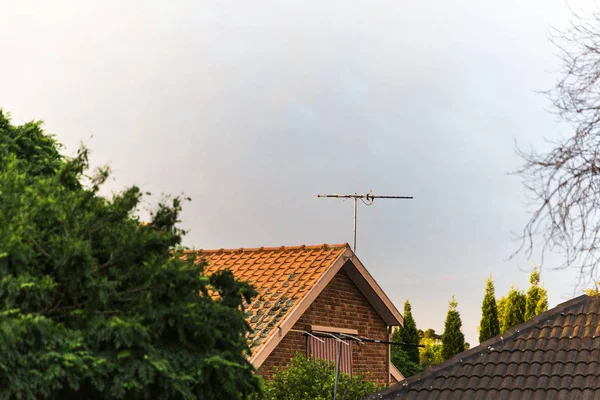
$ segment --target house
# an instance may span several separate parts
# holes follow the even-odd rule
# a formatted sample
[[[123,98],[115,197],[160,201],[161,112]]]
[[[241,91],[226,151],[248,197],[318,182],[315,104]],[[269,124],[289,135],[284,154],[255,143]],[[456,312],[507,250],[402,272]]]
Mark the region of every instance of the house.
[[[373,395],[370,399],[529,399],[600,399],[600,297],[584,295],[561,304],[506,332],[454,357],[448,361]]]
[[[252,351],[251,362],[262,376],[269,380],[276,368],[285,367],[296,352],[337,362],[339,338],[366,338],[389,342],[391,328],[403,324],[402,316],[347,244],[334,245],[304,246],[268,248],[201,250],[194,252],[197,258],[207,260],[206,274],[211,274],[218,270],[229,269],[237,279],[250,282],[260,294],[251,303],[245,306],[246,316],[252,332],[248,337]],[[404,378],[391,364],[389,344],[343,340],[341,370],[348,373],[368,372],[371,380],[380,384],[394,383]]]

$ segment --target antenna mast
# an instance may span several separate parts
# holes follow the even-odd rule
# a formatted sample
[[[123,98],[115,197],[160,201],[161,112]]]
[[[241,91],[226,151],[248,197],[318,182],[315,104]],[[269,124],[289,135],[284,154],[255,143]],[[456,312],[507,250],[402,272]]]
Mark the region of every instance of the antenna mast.
[[[337,194],[321,195],[320,194],[315,197],[320,198],[328,198],[349,199],[353,199],[354,203],[354,216],[353,220],[354,224],[353,233],[353,250],[356,254],[357,228],[357,203],[359,199],[367,206],[371,206],[374,202],[375,199],[413,199],[413,196],[380,196],[371,194],[372,189],[366,194],[356,194],[358,193],[341,195]]]

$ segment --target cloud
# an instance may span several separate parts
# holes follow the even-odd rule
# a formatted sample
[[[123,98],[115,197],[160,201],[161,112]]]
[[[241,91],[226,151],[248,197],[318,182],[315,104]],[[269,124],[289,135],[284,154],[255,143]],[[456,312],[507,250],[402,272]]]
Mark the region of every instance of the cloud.
[[[184,191],[194,199],[184,211],[184,225],[192,230],[186,242],[201,248],[234,247],[352,241],[352,205],[346,202],[311,200],[317,193],[375,190],[379,194],[415,195],[413,202],[381,202],[359,209],[359,256],[398,306],[410,296],[420,328],[441,330],[450,294],[457,292],[468,340],[475,344],[478,311],[486,277],[493,271],[499,295],[513,283],[527,285],[527,274],[517,272],[522,260],[504,261],[514,247],[507,231],[519,229],[525,220],[523,192],[518,179],[504,174],[518,167],[512,140],[539,145],[541,137],[556,135],[559,126],[543,109],[547,101],[533,92],[553,84],[556,61],[547,38],[548,24],[564,25],[567,19],[565,5],[539,1],[491,3],[472,1],[449,2],[430,0],[410,3],[386,1],[366,5],[315,1],[244,3],[237,1],[207,2],[63,2],[59,3],[7,2],[0,4],[0,14],[7,17],[0,29],[7,61],[0,66],[0,105],[19,121],[44,118],[47,128],[74,151],[82,139],[92,147],[92,162],[112,165],[116,175],[111,190],[135,183],[155,193]],[[566,291],[563,283],[575,277],[559,273],[544,276],[553,303]]]

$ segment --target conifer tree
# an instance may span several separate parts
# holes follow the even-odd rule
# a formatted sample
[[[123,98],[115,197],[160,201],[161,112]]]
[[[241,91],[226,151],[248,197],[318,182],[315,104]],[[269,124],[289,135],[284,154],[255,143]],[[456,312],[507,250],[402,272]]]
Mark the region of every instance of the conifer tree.
[[[548,305],[547,290],[540,286],[540,276],[537,267],[535,267],[530,276],[530,283],[531,285],[526,296],[526,307],[524,319],[528,320],[537,315],[547,310]]]
[[[449,303],[449,307],[445,323],[445,328],[442,337],[442,356],[444,360],[448,360],[465,349],[465,340],[464,335],[461,330],[462,322],[457,307],[458,304],[453,294],[452,299]]]
[[[409,354],[407,352],[408,347],[397,345],[392,345],[390,350],[391,354],[391,360],[394,366],[401,372],[403,376],[407,378],[418,373],[422,371],[422,369],[419,364],[412,361]],[[398,342],[402,341],[399,337],[398,329],[392,335],[391,342]]]
[[[548,300],[547,296],[542,296],[538,301],[535,311],[535,315],[538,315],[548,310]]]
[[[526,296],[522,290],[517,289],[512,285],[506,297],[504,308],[503,324],[501,327],[501,332],[504,332],[510,328],[525,322]]]
[[[419,348],[415,346],[403,346],[395,345],[391,347],[391,356],[392,362],[401,373],[406,377],[411,376],[421,371],[419,364]],[[393,332],[391,340],[394,342],[415,343],[419,343],[419,335],[414,318],[413,319],[411,306],[408,298],[404,304],[404,327],[399,327]]]
[[[413,343],[418,344],[420,339],[416,323],[412,314],[412,308],[410,303],[408,299],[404,302],[404,327],[399,327],[398,332],[399,341],[407,343]],[[405,349],[410,358],[411,361],[418,364],[419,362],[419,352],[418,347],[406,347]]]
[[[480,325],[479,338],[480,343],[498,335],[500,332],[500,327],[498,317],[498,310],[495,297],[495,290],[491,275],[486,283],[485,293],[482,308],[482,316]]]
[[[506,296],[502,296],[496,301],[498,314],[498,318],[500,330],[500,334],[504,331],[503,327],[505,326],[504,319],[505,321],[506,309],[506,305],[507,303]]]

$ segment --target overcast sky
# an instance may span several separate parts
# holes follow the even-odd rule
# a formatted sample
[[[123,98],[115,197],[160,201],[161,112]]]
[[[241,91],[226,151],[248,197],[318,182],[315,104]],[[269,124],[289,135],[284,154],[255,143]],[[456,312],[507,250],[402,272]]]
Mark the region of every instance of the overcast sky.
[[[112,191],[134,183],[155,194],[183,192],[193,198],[183,212],[184,226],[191,229],[185,244],[198,248],[247,247],[352,242],[352,203],[312,198],[319,193],[365,192],[372,188],[375,194],[414,196],[415,200],[383,200],[359,209],[357,255],[399,308],[410,297],[418,327],[442,332],[449,299],[456,294],[467,340],[475,345],[485,281],[493,273],[498,296],[507,292],[511,284],[528,288],[528,271],[538,259],[507,259],[517,246],[509,232],[521,230],[527,219],[525,195],[518,177],[506,175],[521,164],[514,152],[514,139],[523,145],[541,146],[543,138],[568,133],[546,109],[549,101],[534,91],[552,87],[559,64],[548,38],[549,26],[564,27],[570,17],[564,0],[540,0],[496,2],[435,0],[355,2],[343,1],[41,1],[37,2],[0,0],[0,36],[3,40],[0,67],[0,107],[11,114],[15,124],[38,119],[73,153],[82,141],[91,148],[94,165],[110,164],[115,174],[108,187]],[[574,296],[575,271],[549,271],[562,260],[547,259],[542,275],[552,306]]]

